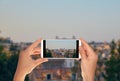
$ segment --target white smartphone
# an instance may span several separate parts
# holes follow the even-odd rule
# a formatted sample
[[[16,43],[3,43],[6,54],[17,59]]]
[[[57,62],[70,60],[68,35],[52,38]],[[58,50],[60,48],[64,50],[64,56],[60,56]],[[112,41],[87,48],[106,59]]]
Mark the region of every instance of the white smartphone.
[[[73,39],[69,40],[65,39],[66,40],[62,39],[51,39],[47,40],[42,40],[41,43],[41,58],[56,59],[72,59],[81,58],[79,51],[79,46],[81,46],[81,41],[79,40],[71,40]]]

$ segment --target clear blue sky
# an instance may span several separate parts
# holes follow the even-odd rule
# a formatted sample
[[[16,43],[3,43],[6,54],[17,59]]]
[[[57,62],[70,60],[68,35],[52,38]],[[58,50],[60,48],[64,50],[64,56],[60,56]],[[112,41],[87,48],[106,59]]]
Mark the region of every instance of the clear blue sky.
[[[87,40],[88,41],[93,41],[91,40],[98,41],[110,41],[114,38],[116,40],[120,38],[120,0],[0,0],[0,29],[2,32],[0,35],[1,36],[7,37],[11,37],[11,39],[18,42],[23,41],[33,41],[41,37],[44,38],[55,38],[56,35],[62,37],[72,37],[74,34],[77,38],[81,37]]]

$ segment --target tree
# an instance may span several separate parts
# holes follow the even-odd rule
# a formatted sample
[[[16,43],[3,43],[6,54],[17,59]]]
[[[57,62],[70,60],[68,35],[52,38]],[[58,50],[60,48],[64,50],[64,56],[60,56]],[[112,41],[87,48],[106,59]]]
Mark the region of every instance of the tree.
[[[12,54],[8,60],[7,62],[7,66],[8,72],[10,75],[9,76],[9,80],[12,81],[15,73],[18,61],[18,54]]]
[[[8,79],[6,78],[8,74],[8,76],[10,75],[6,72],[8,72],[7,67],[7,58],[6,54],[0,53],[0,81],[8,81]],[[7,75],[6,75],[6,74],[7,74]]]
[[[118,49],[115,47],[117,46],[113,40],[111,43],[111,54],[110,61],[109,59],[106,63],[106,71],[107,75],[106,80],[109,81],[120,81],[120,69],[119,71],[120,67],[120,44],[118,45]],[[114,50],[117,49],[118,53],[117,55]]]
[[[0,52],[1,54],[4,48],[1,44],[0,46]]]
[[[7,70],[7,61],[8,59],[5,53],[2,53],[3,49],[4,49],[4,47],[0,45],[0,81],[7,81],[7,77],[6,79],[7,75],[6,75],[8,71]],[[8,75],[9,75],[9,74],[8,73]]]

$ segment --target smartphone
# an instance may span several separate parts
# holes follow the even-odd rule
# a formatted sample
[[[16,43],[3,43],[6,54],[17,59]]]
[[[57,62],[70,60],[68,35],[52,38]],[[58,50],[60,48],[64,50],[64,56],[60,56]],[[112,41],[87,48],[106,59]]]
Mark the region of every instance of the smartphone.
[[[48,39],[50,40],[42,40],[41,45],[41,58],[56,59],[70,59],[81,58],[80,54],[79,53],[79,46],[81,46],[81,41],[79,40],[68,40],[64,39],[66,40],[62,39],[50,39],[52,40]]]

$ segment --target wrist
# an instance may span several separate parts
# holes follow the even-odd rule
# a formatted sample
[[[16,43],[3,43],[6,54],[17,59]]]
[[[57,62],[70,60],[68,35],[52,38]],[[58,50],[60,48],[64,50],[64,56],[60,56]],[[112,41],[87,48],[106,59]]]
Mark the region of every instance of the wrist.
[[[14,76],[13,81],[24,81],[26,74],[22,72],[16,71],[15,75]]]
[[[83,77],[83,81],[94,81],[94,79],[93,78]]]
[[[94,76],[88,75],[86,75],[82,74],[83,80],[84,81],[94,81]]]

